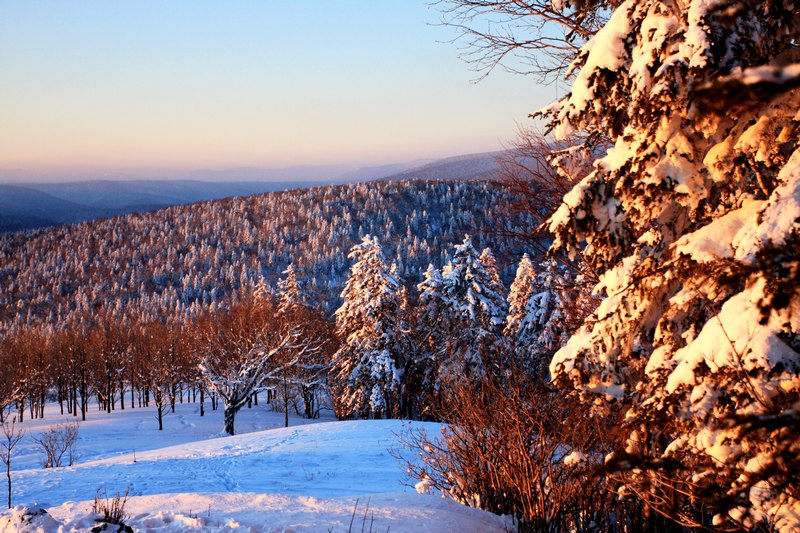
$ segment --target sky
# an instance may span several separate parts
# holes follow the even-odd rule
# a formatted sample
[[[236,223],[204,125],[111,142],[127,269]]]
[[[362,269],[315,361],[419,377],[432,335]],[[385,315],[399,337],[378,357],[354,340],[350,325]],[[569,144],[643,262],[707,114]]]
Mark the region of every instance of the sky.
[[[310,1],[268,0],[74,1],[0,0],[0,170],[25,176],[79,169],[194,169],[348,164],[375,165],[495,150],[512,140],[519,125],[529,124],[528,114],[556,97],[553,88],[537,86],[534,79],[498,71],[476,84],[477,74],[459,59],[454,30],[436,24],[441,14],[435,9],[417,0]]]

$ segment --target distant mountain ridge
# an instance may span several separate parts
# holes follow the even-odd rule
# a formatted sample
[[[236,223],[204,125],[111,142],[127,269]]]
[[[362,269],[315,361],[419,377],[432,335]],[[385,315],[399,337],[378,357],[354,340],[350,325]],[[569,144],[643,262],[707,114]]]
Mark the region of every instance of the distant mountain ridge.
[[[363,182],[375,180],[400,181],[411,179],[468,181],[490,179],[496,176],[499,169],[498,158],[503,152],[490,152],[452,157],[436,160],[419,160],[403,163],[355,168],[343,166],[324,167],[312,165],[282,169],[241,168],[222,170],[199,170],[181,176],[189,179],[94,179],[83,181],[26,183],[0,183],[0,233],[11,232],[92,220],[130,213],[140,213],[177,205],[315,186]],[[326,180],[322,172],[330,172],[334,176]]]
[[[410,179],[435,180],[458,180],[467,181],[495,179],[502,168],[498,161],[506,152],[498,151],[493,152],[456,156],[430,162],[383,178],[384,180],[399,181]]]

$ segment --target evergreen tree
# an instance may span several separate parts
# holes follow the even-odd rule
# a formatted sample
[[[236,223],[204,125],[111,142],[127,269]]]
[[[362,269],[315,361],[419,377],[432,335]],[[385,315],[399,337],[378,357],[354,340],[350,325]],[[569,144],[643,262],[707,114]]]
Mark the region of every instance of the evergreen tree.
[[[567,269],[552,259],[541,262],[537,274],[526,253],[520,262],[509,296],[509,313],[504,334],[517,359],[533,378],[547,378],[549,374],[547,367],[555,351],[562,346],[576,327],[575,317],[584,318],[592,309],[585,310],[594,300],[582,290],[583,285],[571,278]]]
[[[506,291],[501,280],[499,267],[498,266],[497,261],[492,251],[489,247],[485,247],[481,253],[479,260],[486,270],[491,280],[490,289],[497,294],[501,295]]]
[[[434,395],[438,369],[444,359],[446,351],[446,340],[453,333],[444,321],[446,311],[443,298],[442,287],[443,280],[441,271],[430,264],[423,275],[423,281],[416,286],[419,293],[418,305],[416,309],[414,329],[416,339],[414,357],[408,378],[413,381],[414,397],[409,400],[419,405],[429,406]]]
[[[548,290],[541,277],[536,274],[528,255],[524,254],[518,266],[516,276],[511,286],[508,298],[508,304],[509,310],[504,331],[504,335],[509,348],[514,354],[521,367],[525,368],[531,376],[538,376],[541,372],[541,360],[547,356],[542,353],[539,338],[549,316],[548,312],[552,306],[552,299],[555,291]]]
[[[279,311],[284,312],[288,311],[293,307],[302,303],[302,300],[298,282],[293,264],[291,262],[283,272],[284,277],[277,282],[277,289],[279,300]]]
[[[259,301],[265,301],[269,300],[272,296],[272,289],[271,289],[263,276],[261,276],[255,287],[253,291],[254,298]]]
[[[644,499],[648,508],[687,525],[753,528],[758,522],[783,531],[800,529],[800,440],[800,336],[800,134],[800,64],[796,64],[800,26],[797,1],[627,1],[619,3],[605,26],[581,49],[573,66],[575,75],[571,93],[545,111],[560,137],[578,128],[593,138],[606,135],[615,144],[571,192],[548,223],[557,247],[583,256],[601,276],[597,289],[606,297],[595,313],[555,356],[550,367],[558,383],[577,390],[588,399],[622,406],[626,441],[614,460],[627,487]],[[609,2],[581,2],[582,9],[603,10]]]
[[[450,334],[444,340],[445,346],[440,348],[441,355],[437,378],[437,389],[444,382],[461,379],[472,379],[482,376],[489,367],[499,367],[499,358],[503,349],[501,330],[506,314],[506,301],[493,287],[497,287],[497,280],[481,261],[477,252],[473,246],[470,237],[466,236],[462,244],[456,246],[453,258],[444,268],[440,285],[441,312],[437,324]]]
[[[512,282],[507,300],[509,309],[506,321],[506,325],[504,332],[507,338],[514,340],[518,338],[521,340],[530,336],[527,331],[529,328],[525,322],[527,315],[527,306],[530,299],[534,293],[534,285],[536,274],[531,261],[527,253],[525,253],[519,263],[513,283]]]
[[[399,281],[391,272],[385,261],[381,248],[376,238],[366,235],[360,244],[353,247],[348,256],[355,261],[351,269],[351,273],[341,294],[344,301],[335,314],[338,334],[343,342],[335,356],[332,374],[336,393],[337,415],[345,418],[355,415],[365,418],[372,416],[376,418],[394,416],[397,410],[403,353],[402,337],[406,328],[403,323]]]

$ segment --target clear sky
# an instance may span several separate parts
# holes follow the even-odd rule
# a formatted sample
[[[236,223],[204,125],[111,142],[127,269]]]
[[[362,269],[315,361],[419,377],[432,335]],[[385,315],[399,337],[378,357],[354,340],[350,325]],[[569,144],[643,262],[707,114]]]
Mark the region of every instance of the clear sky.
[[[554,98],[553,88],[538,87],[533,79],[498,71],[476,85],[476,75],[458,57],[457,45],[442,42],[454,37],[453,30],[434,25],[440,14],[419,0],[215,0],[119,0],[77,1],[0,0],[0,169],[30,171],[76,168],[128,169],[149,167],[183,169],[320,164],[378,164],[499,149],[502,143],[513,138],[517,124],[527,123],[527,114]]]

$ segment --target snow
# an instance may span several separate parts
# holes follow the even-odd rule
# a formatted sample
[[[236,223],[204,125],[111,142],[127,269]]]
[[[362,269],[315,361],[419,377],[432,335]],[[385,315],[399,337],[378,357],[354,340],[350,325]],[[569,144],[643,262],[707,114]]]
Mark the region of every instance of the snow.
[[[697,262],[709,262],[733,257],[736,251],[732,244],[737,234],[746,226],[748,222],[755,221],[758,214],[763,207],[764,202],[753,200],[746,203],[742,208],[734,210],[706,225],[694,232],[683,236],[675,243],[676,253],[688,255]]]
[[[675,243],[676,252],[685,254],[700,262],[710,262],[715,260],[732,258],[749,263],[754,262],[756,253],[767,246],[779,246],[784,245],[788,236],[800,229],[800,150],[797,150],[778,175],[778,181],[783,184],[776,188],[767,201],[745,199],[741,208],[732,211],[690,234],[684,236]],[[753,139],[747,143],[756,143]]]
[[[779,246],[785,244],[787,237],[793,233],[800,232],[800,150],[796,150],[778,175],[778,182],[783,184],[774,190],[763,213],[749,226],[744,228],[735,238],[733,242],[736,247],[736,259],[753,263],[757,251],[768,245]]]
[[[247,493],[182,493],[174,494],[132,497],[127,505],[131,518],[125,522],[136,531],[161,532],[180,532],[190,530],[238,532],[297,532],[348,531],[351,520],[355,531],[360,531],[363,523],[364,530],[412,532],[439,532],[456,531],[466,533],[504,531],[500,517],[435,496],[412,494],[382,494],[360,498],[354,497],[327,498]],[[91,502],[70,502],[48,510],[53,520],[43,527],[29,531],[54,532],[53,522],[60,523],[63,531],[87,531],[96,524],[90,512]],[[0,531],[19,531],[15,522],[4,524],[0,517]]]
[[[800,303],[793,302],[792,308],[770,317],[770,321],[764,324],[756,303],[763,297],[763,287],[757,283],[732,297],[724,303],[720,312],[706,323],[694,341],[675,353],[673,360],[679,362],[669,376],[666,386],[667,392],[674,392],[680,385],[693,386],[701,379],[696,370],[703,363],[713,373],[725,368],[740,367],[746,373],[761,369],[767,371],[779,364],[790,368],[796,364],[797,353],[777,336],[787,323],[796,331],[800,325]],[[783,377],[777,373],[768,381],[764,382],[754,391],[762,401],[775,395]],[[756,387],[760,382],[750,380],[750,387]],[[783,378],[791,380],[793,376]]]
[[[585,462],[587,458],[582,452],[575,450],[564,457],[563,461],[566,466],[576,466],[581,464]]]
[[[13,462],[14,505],[41,506],[67,531],[82,531],[93,527],[92,502],[98,492],[112,496],[130,490],[127,524],[139,531],[183,531],[191,529],[237,531],[347,531],[357,500],[359,505],[354,519],[360,529],[362,518],[377,531],[504,531],[505,519],[435,496],[418,494],[414,488],[404,486],[406,472],[389,451],[398,445],[397,435],[404,431],[404,423],[393,420],[311,422],[291,416],[289,428],[280,427],[284,417],[261,406],[242,410],[237,418],[238,435],[221,437],[222,411],[209,411],[200,418],[196,405],[183,404],[165,419],[165,431],[158,432],[154,409],[130,409],[109,414],[91,412],[81,427],[77,466],[42,470],[31,436],[73,417],[52,416],[57,407],[48,405],[47,420],[25,421],[27,433]],[[20,529],[21,507],[0,515],[0,532]],[[427,431],[438,432],[438,424],[416,422],[411,425],[431,426]],[[51,525],[31,531],[53,531],[52,522],[36,517]]]
[[[781,67],[771,65],[767,65],[743,69],[742,71],[731,76],[738,78],[746,85],[753,85],[766,82],[773,83],[785,83],[793,81],[800,76],[800,64],[792,64]]]

